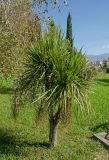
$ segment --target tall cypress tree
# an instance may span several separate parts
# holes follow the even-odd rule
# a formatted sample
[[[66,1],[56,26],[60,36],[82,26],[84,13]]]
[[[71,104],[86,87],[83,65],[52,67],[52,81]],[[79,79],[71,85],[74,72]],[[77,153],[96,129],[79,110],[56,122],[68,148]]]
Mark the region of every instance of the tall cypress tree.
[[[69,12],[67,19],[67,27],[66,40],[67,38],[70,42],[72,48],[73,47],[73,43],[72,32],[72,18],[70,13]]]

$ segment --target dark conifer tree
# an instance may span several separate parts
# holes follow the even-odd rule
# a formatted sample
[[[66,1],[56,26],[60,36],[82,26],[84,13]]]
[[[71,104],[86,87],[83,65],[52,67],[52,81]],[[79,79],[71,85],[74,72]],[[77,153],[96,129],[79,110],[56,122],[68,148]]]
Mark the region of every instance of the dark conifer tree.
[[[72,32],[72,18],[70,13],[69,12],[67,19],[67,27],[66,40],[67,38],[70,42],[72,48],[73,47],[73,43]]]

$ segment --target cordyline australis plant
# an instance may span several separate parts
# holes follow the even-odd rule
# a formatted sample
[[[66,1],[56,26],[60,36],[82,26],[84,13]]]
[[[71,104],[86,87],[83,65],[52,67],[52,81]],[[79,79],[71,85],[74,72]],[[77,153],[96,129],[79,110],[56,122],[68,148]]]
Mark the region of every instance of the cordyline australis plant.
[[[69,54],[68,48],[68,44],[64,38],[61,29],[54,26],[47,31],[45,31],[44,35],[36,45],[31,47],[28,51],[28,61],[25,65],[25,71],[21,77],[19,81],[18,85],[15,91],[15,95],[14,110],[13,108],[14,114],[17,113],[18,103],[18,97],[24,94],[33,88],[34,88],[35,94],[36,95],[33,102],[38,102],[38,107],[41,113],[41,109],[48,113],[50,127],[49,134],[49,140],[50,146],[56,146],[57,142],[57,130],[59,122],[64,112],[65,117],[74,103],[77,103],[79,108],[82,110],[86,109],[88,111],[89,107],[88,106],[87,94],[89,90],[90,86],[93,81],[94,74],[93,69],[90,64],[86,58],[81,52],[74,48],[71,49]]]

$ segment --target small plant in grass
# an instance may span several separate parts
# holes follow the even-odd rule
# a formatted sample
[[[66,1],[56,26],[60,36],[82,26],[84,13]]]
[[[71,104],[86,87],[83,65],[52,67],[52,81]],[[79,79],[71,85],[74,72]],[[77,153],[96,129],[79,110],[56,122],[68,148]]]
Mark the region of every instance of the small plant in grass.
[[[43,36],[40,40],[36,45],[31,47],[28,51],[28,60],[25,66],[25,71],[22,75],[17,86],[15,91],[14,106],[13,110],[15,115],[17,113],[17,109],[19,105],[18,100],[21,96],[26,94],[26,93],[34,88],[35,95],[32,102],[37,103],[39,111],[39,115],[44,112],[48,113],[50,127],[49,134],[49,142],[51,147],[56,146],[57,142],[57,133],[58,125],[62,117],[66,117],[74,103],[77,103],[79,108],[83,110],[87,109],[87,111],[89,110],[88,101],[88,93],[90,86],[93,81],[94,71],[93,73],[93,68],[87,60],[85,56],[83,55],[81,50],[79,51],[73,47],[72,50],[68,51],[68,44],[64,38],[61,29],[53,25],[49,30],[44,32]],[[71,103],[68,105],[68,101],[69,97]]]

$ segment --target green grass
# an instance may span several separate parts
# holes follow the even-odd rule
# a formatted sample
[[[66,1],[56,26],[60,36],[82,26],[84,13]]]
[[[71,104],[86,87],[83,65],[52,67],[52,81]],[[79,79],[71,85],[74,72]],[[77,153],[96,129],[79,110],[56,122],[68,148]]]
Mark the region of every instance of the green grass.
[[[35,106],[29,105],[29,104],[24,107],[20,110],[20,114],[16,120],[12,118],[12,112],[11,108],[12,102],[12,98],[11,81],[2,79],[1,83],[0,94],[0,160],[94,160],[95,157],[98,160],[105,160],[109,159],[108,152],[104,148],[99,142],[92,139],[93,134],[98,132],[107,130],[109,123],[109,74],[101,74],[96,78],[96,83],[93,87],[94,93],[91,93],[90,97],[93,110],[89,115],[79,115],[77,119],[73,111],[72,117],[72,121],[71,125],[68,125],[64,127],[60,123],[58,134],[58,138],[59,142],[57,147],[53,149],[49,149],[48,140],[48,123],[46,119],[35,122]]]

